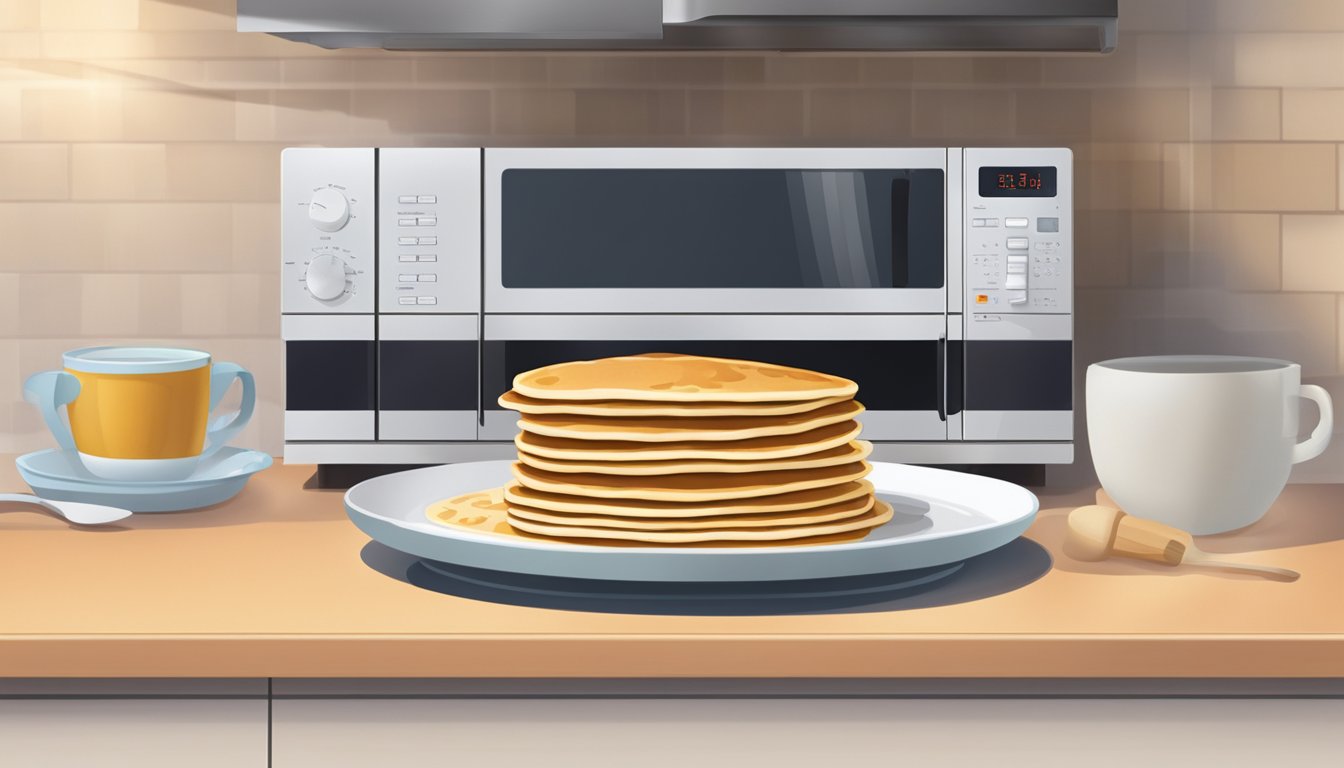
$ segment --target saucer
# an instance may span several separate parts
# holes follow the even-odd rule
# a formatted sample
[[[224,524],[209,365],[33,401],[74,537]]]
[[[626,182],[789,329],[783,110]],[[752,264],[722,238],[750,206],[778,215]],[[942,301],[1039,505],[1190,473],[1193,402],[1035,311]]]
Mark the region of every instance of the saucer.
[[[271,455],[258,451],[227,446],[203,461],[189,477],[181,480],[152,482],[128,482],[103,479],[90,474],[72,454],[54,448],[23,455],[15,461],[21,476],[38,496],[51,500],[96,503],[120,507],[138,513],[179,511],[213,505],[231,498],[241,491],[250,476],[270,466],[273,462]]]

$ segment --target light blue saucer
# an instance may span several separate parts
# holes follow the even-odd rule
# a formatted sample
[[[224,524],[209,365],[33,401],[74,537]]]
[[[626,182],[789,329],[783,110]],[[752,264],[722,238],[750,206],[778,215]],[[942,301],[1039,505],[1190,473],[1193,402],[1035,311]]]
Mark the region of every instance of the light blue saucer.
[[[163,482],[119,482],[98,478],[87,471],[72,454],[56,449],[49,449],[24,455],[15,460],[19,473],[36,495],[50,500],[94,503],[119,507],[138,513],[178,511],[208,506],[228,500],[241,491],[250,476],[270,466],[273,458],[264,452],[234,447],[225,447],[203,461],[191,476],[182,480]]]

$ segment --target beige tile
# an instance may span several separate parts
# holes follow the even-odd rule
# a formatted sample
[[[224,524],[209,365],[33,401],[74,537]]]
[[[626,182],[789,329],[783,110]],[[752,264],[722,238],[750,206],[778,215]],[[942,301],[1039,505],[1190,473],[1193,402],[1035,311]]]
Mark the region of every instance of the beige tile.
[[[376,60],[322,59],[298,59],[283,61],[282,80],[288,83],[311,84],[317,83],[326,86],[362,85],[379,82],[402,84],[412,81],[415,76],[415,62],[412,58]]]
[[[1040,137],[1043,141],[1065,139],[1086,139],[1092,137],[1092,95],[1090,90],[1078,88],[1066,89],[1054,88],[1050,89],[1018,89],[1015,94],[1015,124],[1012,133],[1019,137]]]
[[[1075,206],[1080,209],[1107,210],[1149,210],[1161,208],[1163,175],[1162,146],[1157,144],[1099,143],[1075,146]]]
[[[274,60],[213,60],[202,63],[201,78],[215,88],[227,87],[244,88],[264,87],[280,83],[284,78],[284,66],[286,62]]]
[[[104,268],[104,224],[107,214],[105,209],[98,205],[49,202],[18,202],[0,204],[0,258],[5,270],[20,272],[70,272],[97,271]]]
[[[766,82],[792,86],[803,84],[812,85],[842,85],[855,83],[860,77],[861,60],[851,56],[816,54],[781,54],[764,60],[764,73]]]
[[[1123,141],[1182,141],[1190,138],[1190,93],[1187,89],[1146,88],[1140,89],[1095,90],[1093,94],[1092,113],[1093,137],[1098,140]]]
[[[1283,138],[1287,140],[1327,141],[1344,139],[1344,90],[1328,89],[1284,89],[1283,94]]]
[[[21,276],[16,273],[0,273],[0,338],[12,338],[17,335],[20,315],[20,309],[19,305]],[[0,365],[0,376],[3,376],[4,367]]]
[[[181,276],[172,274],[148,274],[139,276],[139,300],[135,307],[139,328],[145,333],[176,335],[181,333],[183,328]]]
[[[277,107],[272,103],[275,92],[254,90],[252,91],[239,91],[235,106],[235,140],[242,142],[249,141],[274,141],[280,138],[277,129]]]
[[[665,85],[715,85],[727,87],[758,84],[764,80],[766,55],[746,54],[730,56],[691,54],[660,56],[655,59],[655,75],[658,83]]]
[[[603,90],[583,89],[575,92],[575,131],[580,135],[618,136],[679,135],[686,132],[686,93],[681,90]]]
[[[268,144],[193,144],[168,144],[167,157],[169,195],[175,200],[232,202],[275,201],[279,199],[280,181],[280,146]]]
[[[1132,286],[1140,288],[1170,288],[1187,287],[1191,285],[1190,220],[1188,213],[1140,212],[1132,216],[1132,241],[1130,281]]]
[[[1241,86],[1327,88],[1344,86],[1344,33],[1304,33],[1292,34],[1239,34],[1233,40],[1233,76],[1235,84]]]
[[[860,68],[860,80],[865,83],[890,84],[908,84],[912,82],[914,69],[914,59],[906,56],[892,55],[875,55],[862,58]]]
[[[1103,55],[1061,55],[1044,57],[1042,63],[1042,82],[1046,84],[1132,87],[1136,84],[1138,67],[1137,46],[1121,43],[1114,52]]]
[[[228,278],[228,313],[227,328],[231,334],[239,336],[278,336],[280,329],[279,285],[276,276],[271,274],[230,274]]]
[[[1210,5],[1218,29],[1222,30],[1315,32],[1324,31],[1344,31],[1344,4],[1314,0],[1275,0],[1269,3],[1262,0],[1218,0]]]
[[[414,65],[414,77],[417,82],[481,85],[543,83],[548,79],[548,58],[540,54],[509,55],[496,53],[454,56],[436,55],[416,59]]]
[[[276,206],[269,204],[254,204],[242,203],[231,205],[231,242],[232,248],[230,264],[232,271],[262,273],[274,275],[278,273],[280,257],[277,245],[280,241],[280,217]]]
[[[0,200],[59,200],[67,198],[69,193],[68,147],[64,144],[46,144],[16,143],[12,144],[0,144]]]
[[[562,90],[509,89],[496,91],[493,96],[494,103],[492,129],[494,134],[517,135],[571,135],[575,132],[576,108],[576,95],[574,91]]]
[[[1017,55],[1013,56],[978,56],[973,58],[971,71],[974,82],[978,85],[1039,85],[1042,80],[1042,58],[1031,55]]]
[[[1169,209],[1241,211],[1302,211],[1333,210],[1337,203],[1335,145],[1290,143],[1221,143],[1209,145],[1168,145],[1165,206]]]
[[[230,140],[234,139],[234,103],[235,95],[233,91],[180,91],[128,90],[124,95],[125,137],[132,140],[165,140],[198,141]]]
[[[109,270],[136,272],[192,272],[225,270],[229,266],[232,249],[231,206],[225,203],[196,203],[173,202],[103,205],[106,216],[100,228],[105,242],[105,261]]]
[[[1120,43],[1135,46],[1137,59],[1137,82],[1143,87],[1166,86],[1187,87],[1192,84],[1192,35],[1181,33],[1147,33],[1128,36]]]
[[[692,91],[688,93],[688,129],[691,134],[721,136],[798,136],[803,133],[804,119],[804,97],[802,91],[784,90],[754,91],[743,90],[726,90],[722,91]]]
[[[224,274],[194,274],[181,276],[180,282],[182,319],[180,331],[183,335],[208,338],[231,336],[229,302],[231,298],[230,277]]]
[[[1344,215],[1284,215],[1282,223],[1282,288],[1286,291],[1325,291],[1344,292]]]
[[[943,86],[971,85],[974,81],[974,59],[968,56],[950,55],[928,55],[913,58],[911,80],[915,87],[933,88]]]
[[[0,59],[35,59],[39,57],[42,46],[42,36],[36,31],[0,31]]]
[[[179,0],[140,0],[140,30],[211,30],[232,31],[236,29],[236,0],[193,0],[186,2]]]
[[[1210,138],[1215,141],[1274,141],[1280,139],[1280,91],[1275,89],[1212,89],[1211,105]],[[1286,93],[1284,99],[1285,118],[1288,104]],[[1284,138],[1301,138],[1285,135]]]
[[[554,87],[589,87],[648,86],[661,83],[658,76],[658,59],[644,55],[596,55],[556,54],[546,61],[545,76]],[[497,82],[490,80],[488,69],[486,75],[477,82]],[[682,84],[664,80],[661,84],[677,86]],[[448,71],[451,76],[455,68]]]
[[[82,141],[118,141],[123,135],[122,118],[123,112],[121,91],[103,86],[58,89],[28,89],[22,93],[23,137],[30,140]]]
[[[66,337],[78,336],[82,328],[82,278],[78,275],[54,274],[21,274],[19,300],[20,316],[18,326],[21,338]]]
[[[140,276],[132,274],[86,274],[82,280],[82,299],[80,309],[80,330],[82,335],[92,338],[103,338],[117,336],[134,336],[140,334]]]
[[[1128,0],[1120,4],[1121,17],[1121,34],[1149,31],[1177,31],[1187,29],[1190,25],[1190,9],[1187,0]]]
[[[276,140],[304,143],[319,143],[342,140],[351,135],[351,95],[350,91],[338,90],[289,90],[272,92],[264,111],[259,111],[253,116],[259,128],[262,116],[270,119],[270,132]],[[254,138],[262,138],[264,132],[258,129]],[[247,99],[253,102],[257,93]]]
[[[15,0],[0,4],[0,30],[28,30],[37,29],[40,25],[40,2],[36,0]]]
[[[1276,214],[1242,213],[1197,213],[1191,215],[1191,251],[1193,276],[1196,284],[1246,291],[1276,291],[1280,289],[1281,258],[1280,216]]]
[[[16,88],[0,88],[0,141],[17,141],[21,139],[23,132],[23,126],[21,102],[21,91]]]
[[[1011,129],[1006,127],[1015,125],[1015,95],[1013,91],[1002,89],[971,89],[967,90],[915,90],[912,97],[913,111],[913,136],[922,139],[940,138],[946,142],[993,136],[1011,136]]]
[[[44,30],[136,30],[139,23],[139,0],[41,0],[41,25]]]
[[[91,143],[71,145],[71,194],[74,199],[97,200],[161,200],[167,192],[167,152],[164,144],[112,144]]]
[[[912,128],[912,115],[910,93],[904,89],[878,88],[820,88],[812,91],[809,96],[807,135],[820,140],[863,140],[882,143],[910,135]]]
[[[486,90],[458,90],[426,91],[377,89],[351,92],[351,136],[355,138],[384,135],[395,136],[413,133],[479,136],[490,132],[490,116],[492,93]],[[572,133],[572,104],[569,113]]]
[[[1076,212],[1075,274],[1074,278],[1077,288],[1110,287],[1122,287],[1128,285],[1131,256],[1132,224],[1133,213],[1125,211],[1102,211],[1080,210]]]

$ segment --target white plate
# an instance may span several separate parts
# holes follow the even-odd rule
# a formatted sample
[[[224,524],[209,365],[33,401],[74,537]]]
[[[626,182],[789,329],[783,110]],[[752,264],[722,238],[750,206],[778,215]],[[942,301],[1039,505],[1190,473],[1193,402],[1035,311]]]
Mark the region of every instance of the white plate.
[[[666,547],[624,548],[591,546],[482,533],[430,523],[424,512],[429,505],[449,497],[503,485],[512,478],[509,460],[427,467],[378,477],[353,486],[344,497],[349,518],[374,540],[399,551],[430,560],[497,571],[559,577],[652,582],[749,582],[825,578],[896,572],[958,562],[1003,546],[1018,537],[1031,523],[1040,505],[1036,497],[1024,488],[1004,481],[944,470],[874,461],[870,477],[880,497],[895,507],[895,517],[862,540],[824,545],[783,547],[682,548]]]

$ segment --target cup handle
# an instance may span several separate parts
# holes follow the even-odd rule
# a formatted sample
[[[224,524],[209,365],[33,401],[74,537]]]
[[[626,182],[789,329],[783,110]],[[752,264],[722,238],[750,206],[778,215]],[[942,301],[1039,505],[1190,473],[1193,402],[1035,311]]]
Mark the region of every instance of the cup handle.
[[[226,445],[249,421],[253,413],[255,405],[255,382],[251,373],[237,364],[224,362],[212,364],[210,379],[210,406],[211,413],[216,408],[235,379],[241,381],[243,387],[242,400],[238,411],[217,417],[207,431],[206,446],[200,458],[207,457]]]
[[[1325,389],[1317,385],[1307,384],[1300,387],[1300,397],[1312,400],[1317,404],[1320,412],[1318,424],[1307,439],[1293,446],[1292,460],[1294,464],[1309,460],[1318,456],[1324,451],[1330,440],[1333,429],[1333,410],[1331,397]]]
[[[38,408],[44,420],[62,450],[73,453],[77,451],[70,427],[61,417],[58,409],[73,402],[80,395],[81,387],[79,379],[72,374],[62,371],[47,371],[32,375],[25,382],[23,388],[24,399]]]

